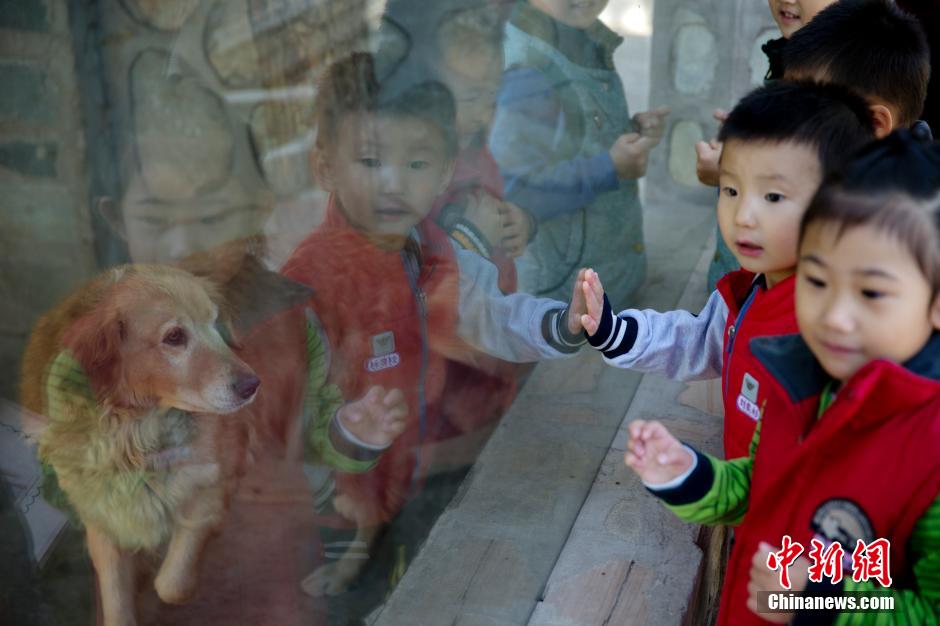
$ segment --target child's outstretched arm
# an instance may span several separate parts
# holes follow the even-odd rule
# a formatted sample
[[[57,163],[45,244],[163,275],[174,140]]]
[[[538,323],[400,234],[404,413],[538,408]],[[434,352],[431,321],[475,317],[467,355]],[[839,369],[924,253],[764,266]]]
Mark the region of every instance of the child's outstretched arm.
[[[687,522],[702,524],[737,524],[747,511],[754,452],[759,440],[760,422],[752,440],[750,456],[728,461],[721,461],[680,442],[659,422],[636,420],[629,425],[630,436],[625,461],[639,476],[648,490],[663,501],[679,518]]]
[[[616,315],[604,292],[599,276],[592,270],[583,270],[576,282],[572,305],[582,316],[576,321],[569,318],[569,329],[579,326],[585,330],[590,344],[602,352],[606,361],[617,367],[661,374],[675,380],[689,380],[720,377],[723,360],[724,332],[729,309],[718,291],[713,292],[702,311],[696,315],[684,310],[661,312],[650,310],[627,309]]]

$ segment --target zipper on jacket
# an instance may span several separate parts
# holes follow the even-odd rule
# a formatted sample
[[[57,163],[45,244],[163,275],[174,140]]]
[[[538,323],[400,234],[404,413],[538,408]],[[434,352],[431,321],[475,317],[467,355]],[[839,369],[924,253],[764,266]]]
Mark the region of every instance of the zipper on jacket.
[[[419,442],[415,449],[415,466],[413,470],[409,492],[413,489],[416,482],[421,463],[421,446],[425,440],[427,427],[427,412],[425,392],[425,380],[429,361],[426,295],[418,283],[421,269],[419,260],[409,254],[408,249],[403,249],[401,253],[404,267],[412,293],[418,307],[420,322],[421,350],[421,361],[418,385],[419,413]]]
[[[723,383],[723,396],[727,397],[729,385],[730,364],[736,338],[739,333],[745,315],[755,298],[760,286],[755,282],[752,287],[734,322],[730,327],[728,333],[729,335],[724,362]]]

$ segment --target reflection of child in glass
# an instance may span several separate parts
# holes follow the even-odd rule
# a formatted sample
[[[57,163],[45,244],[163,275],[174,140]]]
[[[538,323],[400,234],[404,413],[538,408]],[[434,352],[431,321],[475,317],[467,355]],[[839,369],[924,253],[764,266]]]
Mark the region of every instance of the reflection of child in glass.
[[[823,184],[801,223],[796,303],[800,334],[759,339],[754,342],[754,353],[773,376],[773,392],[783,399],[764,415],[747,457],[723,462],[681,444],[660,422],[632,422],[626,460],[647,487],[684,520],[697,523],[739,523],[723,589],[718,624],[798,623],[822,613],[757,613],[761,591],[784,591],[776,573],[767,566],[769,552],[777,550],[786,534],[809,550],[814,538],[826,546],[838,540],[847,557],[862,543],[888,538],[894,611],[887,614],[827,613],[826,624],[936,623],[940,611],[940,333],[940,150],[904,130],[868,146],[841,176]],[[810,561],[805,553],[789,567],[791,592],[835,596],[882,587],[873,580],[855,582],[847,565],[840,583],[808,579]]]
[[[317,148],[310,157],[318,179],[331,196],[324,223],[301,244],[284,267],[283,274],[314,289],[308,305],[320,323],[331,357],[328,377],[346,396],[355,397],[372,384],[403,390],[408,408],[404,433],[389,447],[383,450],[374,470],[361,474],[336,474],[335,514],[321,516],[322,527],[359,531],[360,540],[368,544],[422,486],[427,470],[426,446],[437,436],[445,359],[471,360],[478,350],[510,361],[530,361],[561,356],[579,349],[580,313],[567,316],[565,303],[516,294],[505,297],[498,289],[495,267],[476,253],[457,249],[427,216],[435,199],[448,184],[457,147],[454,101],[448,89],[410,66],[401,68],[381,85],[374,79],[372,57],[360,53],[334,65],[323,78],[317,100]],[[332,568],[308,579],[304,586],[313,593],[336,593],[355,576],[365,561],[349,554]]]
[[[766,397],[767,375],[755,361],[749,347],[751,338],[797,332],[793,301],[799,222],[824,175],[844,162],[845,155],[872,138],[865,102],[847,90],[833,86],[779,82],[753,91],[736,105],[720,133],[725,145],[721,162],[721,191],[716,208],[721,234],[743,268],[724,276],[698,316],[685,311],[656,312],[628,309],[615,316],[594,272],[587,272],[584,293],[593,317],[583,322],[593,345],[603,351],[606,361],[618,367],[657,372],[679,380],[722,378],[724,412],[724,449],[726,458],[745,456]],[[753,394],[739,395],[743,385],[753,388]]]
[[[644,281],[645,265],[641,210],[636,180],[645,174],[648,152],[661,140],[668,108],[629,116],[622,83],[613,65],[613,51],[623,40],[597,20],[607,1],[596,0],[574,3],[567,0],[520,0],[514,7],[505,31],[505,70],[489,142],[506,182],[506,198],[536,216],[539,232],[517,263],[522,291],[565,298],[579,268],[590,264],[609,276],[608,285],[617,301],[627,298]]]

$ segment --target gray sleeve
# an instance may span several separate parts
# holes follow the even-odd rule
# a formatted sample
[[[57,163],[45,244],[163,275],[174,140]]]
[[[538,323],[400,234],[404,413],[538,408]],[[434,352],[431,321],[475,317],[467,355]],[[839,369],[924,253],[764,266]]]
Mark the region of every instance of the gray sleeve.
[[[474,253],[455,246],[460,275],[459,284],[459,321],[458,332],[463,339],[478,350],[507,361],[524,362],[563,357],[578,351],[584,340],[568,333],[564,323],[567,303],[520,293],[506,295],[499,290],[497,269],[493,264]]]
[[[617,367],[661,374],[676,380],[694,380],[720,377],[722,371],[724,334],[729,308],[716,290],[711,295],[701,312],[697,315],[685,310],[662,312],[650,310],[626,310],[614,316],[606,298],[600,326],[589,342],[603,353],[606,361]]]

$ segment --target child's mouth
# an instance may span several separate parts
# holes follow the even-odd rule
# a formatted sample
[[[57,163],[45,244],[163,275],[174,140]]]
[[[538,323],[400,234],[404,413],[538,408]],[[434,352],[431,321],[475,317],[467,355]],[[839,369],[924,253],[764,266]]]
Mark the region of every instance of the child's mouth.
[[[398,221],[405,218],[408,214],[408,210],[401,208],[384,208],[378,209],[375,212],[378,219],[382,221]]]
[[[736,241],[736,249],[744,256],[751,257],[757,257],[761,255],[763,251],[762,247],[753,243],[745,241]]]
[[[800,19],[799,15],[786,10],[780,10],[779,14],[785,23],[797,23]]]

